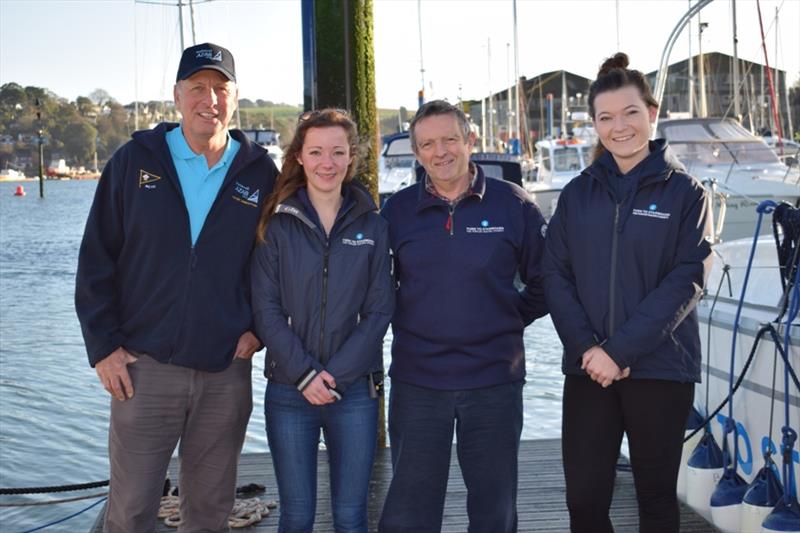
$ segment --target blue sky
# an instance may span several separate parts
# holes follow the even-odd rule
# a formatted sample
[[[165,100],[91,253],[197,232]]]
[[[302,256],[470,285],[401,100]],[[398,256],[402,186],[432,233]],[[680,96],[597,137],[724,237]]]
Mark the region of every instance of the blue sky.
[[[102,87],[120,102],[170,98],[180,50],[176,7],[137,3],[132,0],[0,0],[0,83],[14,82],[45,87],[71,99]],[[592,78],[602,59],[616,52],[618,29],[620,48],[630,54],[633,67],[648,71],[656,69],[667,37],[689,5],[689,0],[518,0],[520,74],[527,76],[561,68]],[[505,87],[513,73],[511,0],[421,0],[423,60],[427,97],[476,99]],[[299,0],[216,0],[195,5],[197,42],[212,41],[230,48],[236,57],[241,97],[299,104],[302,100],[302,54]],[[374,0],[377,98],[380,107],[414,106],[421,83],[417,0]],[[800,0],[763,0],[761,4],[771,65],[776,61],[775,10],[780,8],[777,66],[789,73],[790,82],[798,79],[800,71]],[[710,24],[703,36],[703,50],[732,53],[731,1],[715,0],[700,16]],[[737,0],[740,57],[763,62],[755,0]],[[690,40],[684,33],[673,51],[672,62],[686,58]],[[186,46],[192,43],[188,8],[184,8]],[[697,29],[694,25],[692,51],[697,53]]]

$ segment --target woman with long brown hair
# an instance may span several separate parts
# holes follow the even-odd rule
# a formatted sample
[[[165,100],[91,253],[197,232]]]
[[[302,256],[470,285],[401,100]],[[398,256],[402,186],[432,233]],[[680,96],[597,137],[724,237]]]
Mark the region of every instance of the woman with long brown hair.
[[[315,514],[317,452],[322,430],[328,455],[334,528],[338,532],[367,532],[367,495],[377,435],[377,399],[382,384],[382,342],[394,308],[394,289],[390,271],[387,228],[367,190],[353,180],[358,166],[359,143],[356,125],[343,110],[327,109],[301,114],[272,196],[265,205],[258,228],[251,274],[255,329],[267,348],[265,371],[268,381],[265,398],[266,429],[281,502],[279,532],[312,532]]]
[[[627,433],[642,532],[678,532],[679,520],[676,486],[685,423],[693,399],[694,384],[700,380],[700,342],[695,305],[701,294],[710,263],[710,225],[708,197],[702,185],[684,171],[664,140],[650,140],[658,106],[642,73],[628,68],[628,57],[622,52],[605,61],[589,91],[589,109],[598,134],[598,153],[591,165],[563,189],[548,228],[544,264],[546,300],[564,348],[563,370],[565,377],[563,399],[562,442],[570,525],[572,532],[603,533],[614,531],[608,516],[622,436]]]

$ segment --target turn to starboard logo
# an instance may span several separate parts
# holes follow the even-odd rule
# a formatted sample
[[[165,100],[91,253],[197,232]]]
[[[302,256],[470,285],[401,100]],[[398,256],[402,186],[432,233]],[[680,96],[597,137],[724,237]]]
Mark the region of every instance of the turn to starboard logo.
[[[155,189],[157,187],[154,183],[162,179],[161,177],[154,174],[150,172],[140,169],[139,180],[139,188],[151,189]]]
[[[466,226],[466,233],[499,233],[505,231],[504,226],[492,226],[489,220],[485,219],[481,221],[479,226]]]
[[[251,193],[250,187],[240,183],[241,182],[236,182],[234,186],[234,192],[233,199],[239,202],[252,207],[257,207],[258,205],[260,193],[260,189],[257,189]]]
[[[652,203],[645,209],[638,208],[634,208],[632,214],[636,216],[641,216],[665,220],[670,218],[671,214],[666,212],[658,211],[658,207],[656,203]]]
[[[342,241],[343,244],[351,246],[361,246],[365,245],[374,246],[374,240],[366,238],[362,232],[359,232],[354,235],[354,238],[343,238]]]

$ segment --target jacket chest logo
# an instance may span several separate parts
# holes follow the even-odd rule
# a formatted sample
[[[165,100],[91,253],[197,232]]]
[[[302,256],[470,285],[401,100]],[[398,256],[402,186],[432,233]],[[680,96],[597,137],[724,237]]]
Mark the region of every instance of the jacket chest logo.
[[[234,200],[250,207],[257,207],[258,205],[260,193],[260,189],[256,189],[255,191],[251,191],[249,186],[242,184],[237,181],[234,187],[234,193],[232,197]]]
[[[143,169],[140,169],[139,178],[139,188],[152,189],[156,188],[155,183],[163,178]]]
[[[366,238],[363,233],[359,232],[354,235],[354,238],[342,238],[342,244],[350,246],[361,246],[365,245],[374,246],[374,240]]]
[[[483,219],[478,226],[467,226],[465,229],[466,233],[480,234],[493,233],[501,233],[505,231],[504,226],[495,226],[491,225],[490,221],[486,219]]]
[[[633,209],[632,214],[635,216],[640,216],[665,220],[670,219],[671,213],[659,211],[657,205],[654,203],[649,205],[646,209],[636,208]]]

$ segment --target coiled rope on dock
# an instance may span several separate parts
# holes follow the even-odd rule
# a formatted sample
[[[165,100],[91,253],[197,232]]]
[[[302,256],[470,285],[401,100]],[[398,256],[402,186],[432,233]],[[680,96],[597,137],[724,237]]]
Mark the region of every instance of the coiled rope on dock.
[[[266,502],[257,497],[250,498],[238,498],[236,499],[228,521],[230,528],[243,528],[254,524],[260,521],[264,518],[269,515],[270,509],[277,508],[277,503],[273,501]],[[163,520],[166,526],[177,528],[181,522],[180,517],[179,498],[176,494],[175,487],[171,487],[166,495],[161,498],[161,502],[158,514],[158,518]]]

